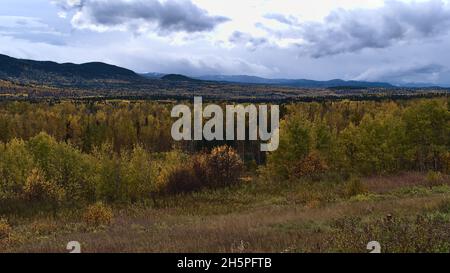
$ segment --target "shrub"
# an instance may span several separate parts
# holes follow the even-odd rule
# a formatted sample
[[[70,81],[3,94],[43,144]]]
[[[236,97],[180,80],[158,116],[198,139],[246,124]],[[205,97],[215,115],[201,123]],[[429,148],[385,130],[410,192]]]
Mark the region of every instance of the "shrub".
[[[225,187],[237,184],[244,168],[244,164],[235,150],[227,146],[222,146],[213,149],[210,154],[199,154],[191,157],[186,162],[180,163],[176,166],[167,166],[163,172],[164,176],[164,192],[171,194],[184,193],[196,191],[206,188],[218,188]]]
[[[344,187],[344,193],[346,197],[351,197],[366,193],[367,191],[364,185],[360,179],[356,177],[351,177],[346,183]]]
[[[123,184],[121,172],[122,168],[122,163],[120,158],[117,154],[113,152],[111,144],[106,144],[95,148],[92,153],[96,160],[96,178],[97,180],[95,184],[96,186],[96,200],[104,200],[108,202],[116,202],[124,198],[120,186]]]
[[[206,187],[208,182],[206,171],[206,155],[201,154],[192,157],[189,164],[182,165],[176,168],[168,175],[166,184],[165,185],[165,193],[173,194],[184,193],[192,192],[200,190]]]
[[[61,203],[65,197],[65,190],[52,181],[47,181],[44,176],[41,170],[35,168],[28,177],[25,183],[23,190],[24,196],[26,200],[33,202],[47,202],[51,203],[55,205]]]
[[[191,161],[187,155],[178,151],[179,150],[175,150],[167,153],[156,154],[158,155],[153,157],[156,164],[157,172],[156,185],[156,189],[155,193],[160,193],[162,192],[169,193],[168,188],[169,183],[173,183],[175,182],[170,182],[171,178],[174,179],[173,173],[177,172],[183,165],[188,166]]]
[[[130,154],[126,154],[122,153],[122,165],[121,176],[123,180],[121,185],[125,188],[122,190],[125,201],[137,202],[138,200],[142,200],[149,197],[158,190],[157,179],[157,174],[155,166],[152,161],[149,153],[145,151],[142,147],[136,146],[131,152]]]
[[[90,205],[85,211],[83,215],[83,220],[86,225],[90,227],[98,227],[108,225],[112,222],[113,216],[113,214],[112,209],[102,203],[95,203],[97,204]]]
[[[12,229],[10,225],[9,225],[7,220],[2,218],[0,218],[0,242],[4,241],[5,240],[9,239],[10,235],[11,235]]]
[[[11,200],[12,199],[19,200],[23,186],[34,164],[31,154],[27,151],[25,141],[13,139],[5,145],[1,144],[2,148],[0,150],[0,195],[3,195],[3,198]]]
[[[58,142],[52,137],[45,133],[41,133],[27,141],[27,147],[33,155],[35,161],[44,174],[47,179],[54,182],[65,190],[67,194],[67,199],[73,206],[90,202],[94,199],[95,188],[93,179],[95,176],[94,172],[95,162],[91,155],[83,154],[81,151],[70,144],[62,142]]]
[[[295,165],[293,172],[293,173],[295,177],[304,176],[312,176],[321,174],[328,170],[328,166],[325,161],[320,155],[318,152],[311,152],[307,157],[303,159]]]
[[[30,226],[30,231],[34,234],[38,236],[47,236],[53,234],[58,231],[59,226],[58,228],[57,222],[53,219],[49,218],[50,219],[40,219],[33,222]]]
[[[209,182],[209,186],[215,188],[230,186],[238,183],[242,172],[244,167],[243,163],[236,151],[232,147],[226,146],[217,147],[212,150],[210,155],[207,157],[206,168],[206,172]]]
[[[195,174],[191,166],[181,166],[176,169],[169,174],[165,188],[165,193],[171,194],[186,193],[196,191],[202,188],[202,184]]]

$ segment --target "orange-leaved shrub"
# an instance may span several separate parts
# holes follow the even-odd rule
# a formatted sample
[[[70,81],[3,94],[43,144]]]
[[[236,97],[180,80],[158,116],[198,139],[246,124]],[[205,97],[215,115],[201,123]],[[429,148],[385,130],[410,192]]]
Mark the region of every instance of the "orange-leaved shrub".
[[[113,219],[113,214],[112,209],[100,202],[96,203],[87,207],[83,215],[83,220],[86,225],[90,227],[96,227],[105,226],[111,224],[111,223]]]
[[[235,149],[226,145],[225,146],[217,147],[213,149],[208,157],[207,164],[207,175],[210,181],[210,187],[216,188],[230,186],[238,183],[240,177],[243,170],[244,166],[243,162],[238,154]]]
[[[325,160],[322,158],[318,152],[311,152],[309,155],[295,164],[293,170],[293,175],[297,177],[306,176],[311,176],[318,175],[325,172],[329,169],[327,164]]]
[[[23,192],[24,196],[27,201],[36,202],[48,202],[53,204],[57,204],[62,202],[65,197],[65,193],[64,189],[52,181],[46,180],[42,171],[36,168],[34,168],[28,177],[23,188]]]
[[[7,220],[2,218],[0,218],[0,242],[1,242],[8,239],[10,237],[12,230],[12,229]]]

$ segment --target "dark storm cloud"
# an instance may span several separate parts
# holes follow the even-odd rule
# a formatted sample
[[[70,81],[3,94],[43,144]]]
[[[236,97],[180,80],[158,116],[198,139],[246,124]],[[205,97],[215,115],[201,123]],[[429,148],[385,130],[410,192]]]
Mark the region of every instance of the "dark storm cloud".
[[[337,9],[325,18],[324,22],[308,22],[303,24],[297,30],[305,42],[305,45],[301,46],[306,53],[316,58],[343,53],[356,52],[366,48],[387,48],[397,43],[404,42],[417,41],[437,37],[448,32],[450,25],[450,9],[446,4],[439,0],[432,0],[428,2],[420,2],[406,3],[395,1],[388,1],[382,8],[370,10],[361,9],[351,10]]]
[[[433,83],[438,82],[442,82],[442,78],[448,76],[448,69],[440,64],[413,64],[411,65],[404,65],[394,66],[396,65],[381,66],[374,68],[369,69],[357,77],[356,80],[379,81],[387,81],[393,83],[397,83],[428,82]]]
[[[73,9],[77,9],[82,8],[85,4],[87,0],[51,0],[52,3],[58,5],[61,9],[65,11],[69,11]]]
[[[137,0],[133,1],[117,0],[102,1],[100,0],[86,0],[82,1],[74,1],[70,5],[69,1],[63,1],[63,6],[66,10],[70,8],[78,10],[71,21],[75,27],[86,28],[96,28],[100,27],[104,28],[125,27],[132,30],[137,30],[149,24],[156,26],[160,33],[175,32],[197,32],[210,31],[220,24],[230,20],[226,17],[209,15],[208,12],[198,7],[189,0],[171,0],[163,2],[156,0]]]

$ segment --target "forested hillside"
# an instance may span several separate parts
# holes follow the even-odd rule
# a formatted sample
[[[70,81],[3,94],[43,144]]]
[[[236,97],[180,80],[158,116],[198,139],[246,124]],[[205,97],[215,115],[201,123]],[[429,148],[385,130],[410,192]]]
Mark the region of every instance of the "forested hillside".
[[[48,61],[38,61],[18,59],[0,54],[0,79],[12,80],[24,83],[36,83],[48,85],[77,84],[87,81],[97,80],[98,81],[128,81],[128,82],[140,80],[142,77],[130,70],[119,67],[98,62],[79,64],[66,63],[62,64]]]

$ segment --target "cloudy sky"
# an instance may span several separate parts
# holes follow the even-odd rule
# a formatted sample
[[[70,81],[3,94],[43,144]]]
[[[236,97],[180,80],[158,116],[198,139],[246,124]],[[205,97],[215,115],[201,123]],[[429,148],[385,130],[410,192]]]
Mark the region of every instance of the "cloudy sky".
[[[93,61],[101,61],[129,68],[139,72],[181,73],[191,75],[223,74],[228,75],[244,74],[275,78],[304,78],[320,80],[339,78],[350,80],[387,81],[394,83],[424,82],[450,85],[450,0],[313,0],[122,0],[1,0],[0,19],[0,53],[21,58],[79,63]]]

